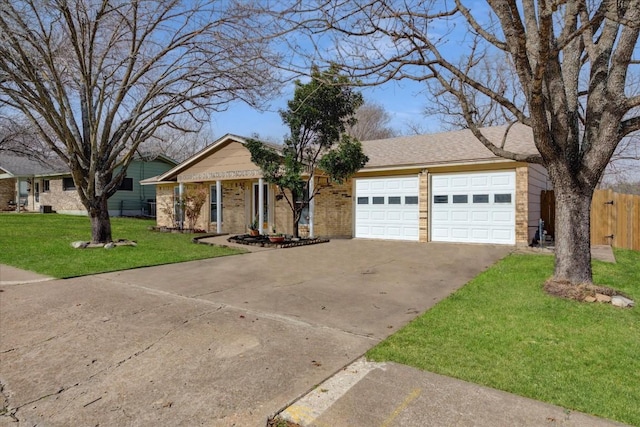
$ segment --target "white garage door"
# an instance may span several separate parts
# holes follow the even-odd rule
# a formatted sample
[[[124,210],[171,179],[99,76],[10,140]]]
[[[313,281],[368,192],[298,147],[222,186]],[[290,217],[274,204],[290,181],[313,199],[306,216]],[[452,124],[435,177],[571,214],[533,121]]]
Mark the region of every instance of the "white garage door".
[[[515,171],[505,171],[503,172],[493,172],[450,174],[433,174],[431,182],[431,241],[510,244],[515,244]]]
[[[366,238],[402,240],[419,240],[419,209],[418,202],[419,182],[417,176],[406,177],[355,179],[356,202],[355,209],[355,237]]]

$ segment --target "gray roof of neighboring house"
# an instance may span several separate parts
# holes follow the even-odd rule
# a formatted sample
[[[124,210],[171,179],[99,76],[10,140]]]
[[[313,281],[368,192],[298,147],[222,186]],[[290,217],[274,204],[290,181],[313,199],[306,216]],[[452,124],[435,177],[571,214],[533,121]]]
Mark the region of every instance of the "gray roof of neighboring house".
[[[58,161],[46,161],[33,158],[12,155],[8,154],[0,153],[0,169],[11,175],[16,177],[23,176],[44,175],[51,174],[64,173],[69,171],[68,167],[62,164]]]
[[[70,173],[70,169],[65,165],[59,159],[43,160],[27,157],[8,154],[0,153],[0,169],[12,176],[16,177],[23,176],[41,176],[65,174]],[[176,161],[162,154],[156,153],[152,154],[146,153],[141,154],[137,154],[133,161],[141,161],[148,162],[156,160],[162,161],[173,166],[177,165]]]
[[[363,169],[408,166],[416,166],[437,165],[451,163],[483,162],[500,159],[491,152],[474,136],[470,130],[462,130],[431,134],[399,137],[379,140],[362,141],[363,152],[369,157],[369,161]],[[531,127],[519,124],[511,126],[504,149],[523,154],[537,154]],[[497,126],[480,129],[482,133],[499,147],[508,126]]]

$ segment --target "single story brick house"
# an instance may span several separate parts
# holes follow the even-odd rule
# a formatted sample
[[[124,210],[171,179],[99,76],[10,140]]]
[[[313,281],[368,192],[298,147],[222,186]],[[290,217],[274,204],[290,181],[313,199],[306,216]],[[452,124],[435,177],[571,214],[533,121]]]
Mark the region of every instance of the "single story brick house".
[[[429,241],[525,245],[533,238],[540,214],[540,192],[550,188],[546,170],[541,166],[498,158],[479,142],[469,130],[458,131],[361,142],[369,161],[354,177],[339,185],[318,173],[312,185],[321,189],[301,222],[301,233],[313,236],[351,238],[387,239],[425,242]],[[196,227],[211,232],[238,234],[245,233],[253,218],[261,217],[261,231],[292,233],[290,208],[275,187],[263,181],[261,170],[252,162],[243,137],[228,134],[162,175],[143,181],[146,185],[156,185],[158,205],[157,222],[159,226],[175,226],[175,201],[182,192],[191,187],[206,188],[208,198]],[[531,128],[516,124],[509,131],[504,148],[526,154],[536,153]],[[502,141],[506,126],[483,128],[482,133],[498,144]]]
[[[37,211],[43,210],[75,215],[88,215],[81,202],[68,167],[56,160],[47,161],[37,160],[25,157],[2,154],[0,158],[0,210]],[[140,186],[140,181],[167,171],[177,165],[175,161],[163,155],[138,155],[127,168],[127,175],[120,188],[108,201],[110,216],[155,215],[155,188]]]

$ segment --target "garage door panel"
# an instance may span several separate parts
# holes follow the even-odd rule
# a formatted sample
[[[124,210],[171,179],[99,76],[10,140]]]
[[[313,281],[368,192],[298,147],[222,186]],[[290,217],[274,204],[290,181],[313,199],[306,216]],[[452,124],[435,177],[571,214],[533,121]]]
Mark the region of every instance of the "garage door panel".
[[[513,222],[513,216],[512,212],[503,212],[497,211],[499,212],[492,212],[491,215],[492,221],[498,223],[509,223]]]
[[[401,221],[402,219],[402,212],[398,211],[389,211],[387,214],[387,219],[391,221]]]
[[[355,232],[356,237],[402,240],[418,240],[419,207],[417,203],[418,197],[419,180],[417,176],[409,177],[369,178],[356,179]],[[359,199],[368,199],[369,204],[358,203]]]
[[[449,233],[449,228],[441,227],[434,227],[431,234],[432,236],[432,240],[434,240],[448,237]]]
[[[449,187],[455,190],[456,189],[466,188],[469,186],[469,182],[468,177],[464,177],[462,176],[460,177],[455,177],[450,180]]]
[[[402,188],[405,190],[416,190],[416,194],[417,192],[419,183],[417,179],[408,179],[402,181]]]
[[[489,184],[488,181],[488,177],[486,176],[477,176],[471,178],[471,188],[474,189],[482,189],[487,188]]]
[[[451,220],[455,222],[468,222],[469,220],[469,212],[465,210],[465,211],[456,210],[451,212]]]
[[[432,218],[434,222],[436,221],[440,222],[441,221],[448,221],[449,219],[449,213],[451,212],[445,211],[437,211],[432,212]]]
[[[413,211],[406,211],[402,212],[402,219],[404,222],[408,222],[417,223],[419,219],[419,214],[417,211],[411,210]]]
[[[431,240],[438,241],[515,244],[515,206],[511,201],[515,200],[515,171],[497,171],[495,172],[479,172],[456,174],[433,175],[431,180],[432,188],[430,199]],[[496,199],[496,194],[502,195]]]
[[[371,190],[384,190],[385,188],[385,183],[381,180],[377,181],[372,181],[370,186]]]
[[[475,223],[482,222],[484,223],[489,222],[489,212],[485,211],[479,211],[475,210],[471,212],[471,220]]]
[[[486,228],[472,228],[470,231],[470,236],[474,239],[480,239],[484,240],[489,239],[490,235],[490,230]]]
[[[491,186],[500,188],[511,187],[512,181],[510,176],[505,174],[500,174],[502,175],[495,175],[491,177]]]
[[[385,212],[383,211],[377,210],[375,211],[371,211],[370,219],[376,221],[384,221],[385,219]]]
[[[499,229],[493,229],[491,235],[492,238],[496,240],[501,240],[508,241],[511,237],[511,230],[507,229],[501,229],[497,228]]]
[[[366,220],[370,218],[370,211],[362,210],[358,210],[356,213],[356,220]]]

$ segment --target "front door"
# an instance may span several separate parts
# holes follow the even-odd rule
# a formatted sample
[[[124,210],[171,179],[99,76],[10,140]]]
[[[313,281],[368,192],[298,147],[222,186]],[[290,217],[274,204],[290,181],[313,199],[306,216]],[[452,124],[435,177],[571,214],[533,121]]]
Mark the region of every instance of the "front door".
[[[262,229],[265,231],[268,231],[270,221],[269,214],[269,201],[268,184],[263,184],[263,209],[264,221]],[[252,221],[257,218],[259,218],[259,184],[254,182],[253,186],[252,209]]]

